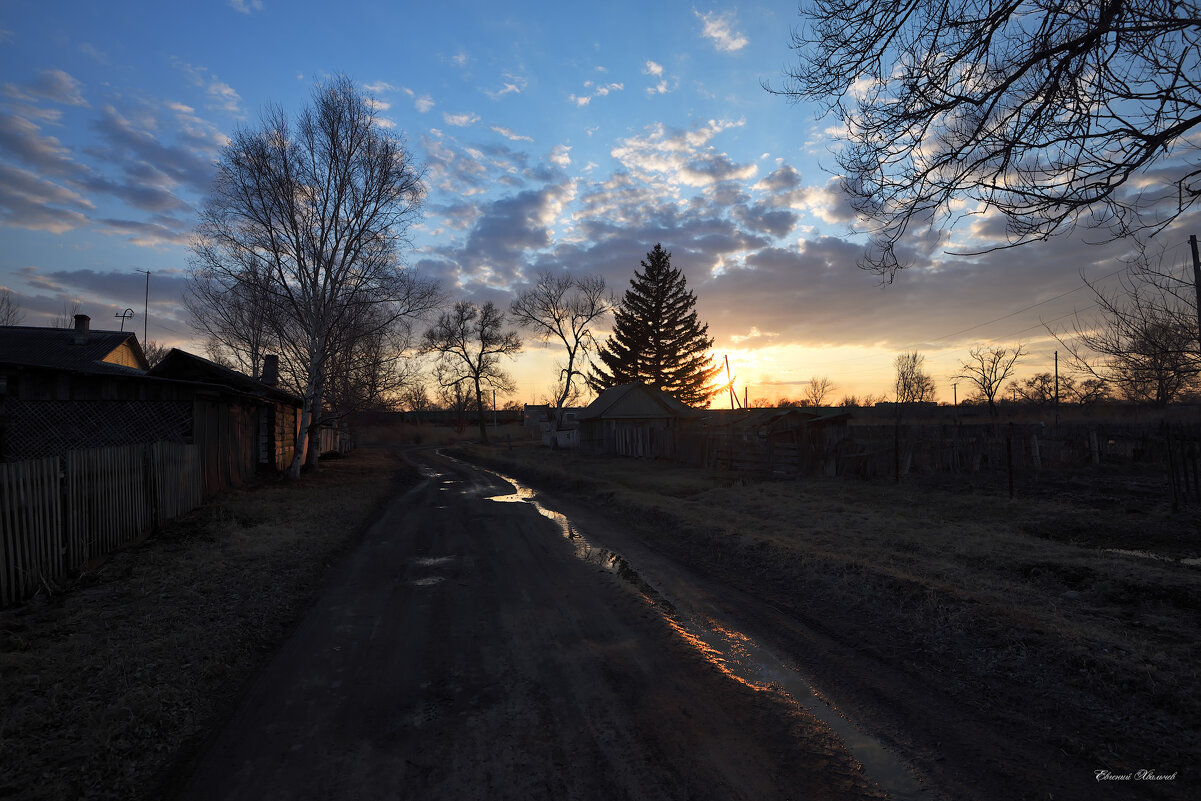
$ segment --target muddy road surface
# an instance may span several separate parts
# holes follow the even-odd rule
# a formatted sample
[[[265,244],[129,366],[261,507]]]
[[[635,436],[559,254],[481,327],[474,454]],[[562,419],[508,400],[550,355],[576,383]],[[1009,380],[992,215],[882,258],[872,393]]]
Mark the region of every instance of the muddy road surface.
[[[356,550],[331,571],[329,584],[291,637],[248,688],[234,716],[192,764],[174,795],[188,799],[664,799],[856,799],[885,797],[831,728],[774,683],[748,681],[727,669],[681,621],[678,613],[613,553],[594,551],[496,476],[426,450],[414,453],[428,479],[393,504]]]

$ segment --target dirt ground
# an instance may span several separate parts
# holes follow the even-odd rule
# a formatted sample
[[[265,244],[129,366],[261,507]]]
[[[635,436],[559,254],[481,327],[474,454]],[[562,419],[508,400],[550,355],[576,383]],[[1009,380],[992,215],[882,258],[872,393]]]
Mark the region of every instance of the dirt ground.
[[[431,479],[396,501],[334,572],[310,613],[247,690],[235,715],[205,752],[178,797],[185,799],[487,799],[668,800],[881,799],[829,728],[780,695],[731,680],[679,635],[645,596],[615,572],[579,557],[554,524],[529,504],[503,501],[514,489],[495,477],[427,451],[411,454]]]
[[[557,508],[613,538],[606,546],[620,550],[663,587],[700,596],[792,659],[846,715],[896,749],[929,784],[953,798],[995,799],[1192,798],[1198,793],[1201,703],[1197,696],[1201,598],[1201,535],[1197,510],[1172,514],[1164,496],[1150,497],[1145,476],[1126,483],[1111,471],[1091,476],[1044,476],[1042,489],[1009,501],[1003,481],[951,483],[913,478],[898,486],[846,481],[743,482],[737,477],[636,460],[592,458],[537,448],[476,448],[463,454],[546,489]],[[1139,770],[1175,779],[1138,780]],[[1130,779],[1096,780],[1103,771]],[[692,588],[678,586],[682,567]]]
[[[900,486],[844,481],[749,482],[734,476],[640,461],[586,458],[520,445],[470,449],[465,456],[526,480],[605,548],[621,553],[646,580],[702,616],[735,624],[811,678],[825,700],[890,748],[921,781],[920,798],[981,799],[1193,798],[1198,794],[1201,638],[1201,526],[1196,509],[1172,514],[1154,476],[1045,475],[1010,502],[1001,481],[925,482],[913,476]],[[459,774],[501,797],[736,797],[745,778],[745,797],[878,797],[829,731],[785,698],[726,679],[612,570],[565,574],[505,512],[491,512],[520,547],[467,563],[466,522],[434,529],[395,579],[400,628],[447,634],[468,645],[485,620],[480,596],[448,597],[444,609],[423,605],[419,590],[449,591],[484,575],[503,587],[505,554],[527,554],[551,579],[525,609],[493,603],[514,643],[464,649],[427,665],[416,650],[395,655],[416,679],[387,697],[408,705],[400,725],[368,707],[393,750],[416,756],[393,766],[427,797],[448,797]],[[250,679],[288,649],[285,644],[386,503],[423,480],[384,451],[363,450],[296,484],[272,483],[230,495],[98,566],[65,591],[0,614],[0,798],[171,798],[202,759],[214,733],[254,692]],[[582,587],[597,598],[574,619],[580,650],[606,652],[611,669],[567,651],[539,662],[529,630],[570,624],[572,605],[555,602]],[[504,730],[521,732],[493,763],[454,756],[456,742],[468,742],[488,755]],[[378,763],[362,750],[344,765],[353,778]],[[707,738],[711,719],[755,736]],[[634,640],[656,644],[649,656],[629,651]],[[419,562],[450,555],[454,571]],[[632,720],[614,711],[625,705],[643,712]],[[1139,780],[1138,770],[1175,779]],[[546,732],[582,732],[558,741]]]
[[[160,799],[162,779],[182,757],[199,746],[230,713],[243,686],[292,629],[333,564],[354,544],[388,499],[421,476],[390,452],[363,450],[347,458],[327,461],[321,471],[294,482],[271,478],[247,489],[230,492],[166,527],[151,538],[90,567],[74,584],[0,613],[0,799]]]

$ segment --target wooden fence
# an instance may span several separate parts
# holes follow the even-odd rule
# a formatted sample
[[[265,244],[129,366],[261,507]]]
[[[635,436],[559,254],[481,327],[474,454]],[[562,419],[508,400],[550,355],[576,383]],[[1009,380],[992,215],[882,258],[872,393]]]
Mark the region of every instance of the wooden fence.
[[[196,446],[167,442],[72,451],[63,456],[0,464],[0,603],[4,607],[28,598],[44,586],[52,587],[90,561],[148,534],[156,526],[195,508],[202,502],[201,464]]]
[[[963,425],[885,425],[881,424],[828,426],[808,425],[782,432],[727,425],[707,427],[699,436],[701,458],[691,462],[753,475],[784,477],[814,475],[845,476],[871,480],[886,480],[910,474],[993,472],[1035,476],[1041,471],[1107,465],[1127,465],[1163,471],[1175,506],[1201,503],[1201,423],[1147,424],[1069,424],[1053,427],[1037,424],[982,423]]]

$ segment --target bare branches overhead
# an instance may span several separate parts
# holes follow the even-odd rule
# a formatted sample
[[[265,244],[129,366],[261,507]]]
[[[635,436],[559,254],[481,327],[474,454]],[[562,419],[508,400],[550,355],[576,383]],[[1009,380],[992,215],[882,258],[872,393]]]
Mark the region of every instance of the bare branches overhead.
[[[845,125],[844,145],[836,157],[855,207],[871,226],[872,246],[861,264],[890,280],[904,264],[897,248],[911,228],[952,224],[963,216],[987,210],[1001,213],[1007,226],[1004,247],[1040,240],[1080,224],[1103,228],[1113,237],[1154,235],[1191,207],[1201,193],[1201,167],[1195,135],[1201,120],[1201,6],[1194,0],[807,0],[802,9],[805,25],[793,35],[799,59],[779,93],[818,102]]]

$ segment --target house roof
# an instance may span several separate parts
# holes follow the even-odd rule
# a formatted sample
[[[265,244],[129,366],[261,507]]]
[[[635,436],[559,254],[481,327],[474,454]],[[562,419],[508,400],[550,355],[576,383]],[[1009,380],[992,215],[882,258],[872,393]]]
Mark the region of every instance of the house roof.
[[[66,370],[77,372],[125,375],[145,375],[146,360],[134,332],[66,329],[23,326],[0,326],[0,363],[15,365]],[[124,345],[128,345],[143,368],[135,368],[104,361]]]
[[[241,393],[269,399],[297,406],[302,405],[302,399],[280,388],[268,385],[256,379],[186,351],[173,347],[164,358],[149,371],[149,375],[157,377],[221,385]]]
[[[607,388],[578,416],[578,420],[603,419],[653,419],[698,417],[700,413],[675,398],[669,394],[641,382]]]

